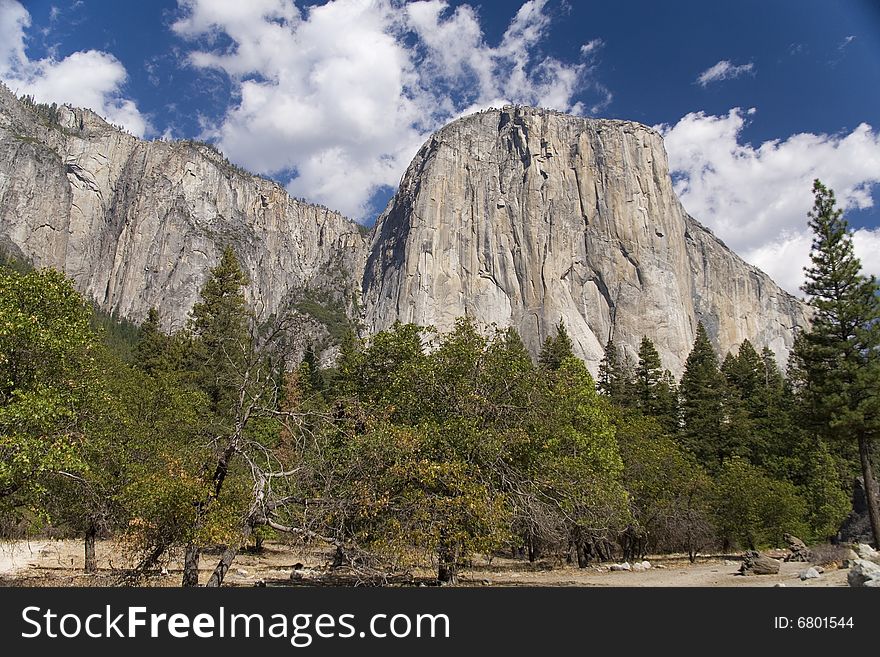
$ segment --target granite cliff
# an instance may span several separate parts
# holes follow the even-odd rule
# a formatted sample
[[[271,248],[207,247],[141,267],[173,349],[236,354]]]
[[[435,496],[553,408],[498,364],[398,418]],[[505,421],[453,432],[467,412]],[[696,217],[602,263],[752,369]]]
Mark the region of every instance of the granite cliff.
[[[364,282],[366,324],[374,332],[398,319],[448,329],[456,317],[466,315],[502,326],[515,325],[533,353],[563,320],[579,354],[596,370],[609,336],[634,359],[642,335],[652,337],[667,368],[680,375],[694,338],[697,322],[703,321],[722,355],[747,338],[760,347],[769,346],[783,363],[793,339],[793,327],[807,323],[804,305],[778,287],[766,274],[744,262],[685,212],[673,190],[661,136],[646,126],[630,122],[578,118],[540,109],[510,107],[465,117],[441,129],[421,148],[402,180],[401,188],[375,226]]]
[[[249,300],[259,319],[265,319],[312,293],[348,300],[360,285],[365,239],[358,225],[335,212],[291,198],[281,186],[236,168],[211,146],[196,142],[141,141],[110,125],[88,109],[38,106],[17,100],[9,91],[0,87],[0,248],[39,267],[55,267],[70,276],[80,290],[107,311],[140,322],[155,305],[166,328],[180,328],[197,298],[208,269],[216,263],[223,246],[232,245],[252,283],[248,289]]]
[[[510,107],[465,117],[438,131],[419,151],[370,235],[338,213],[291,198],[279,185],[242,171],[205,143],[137,140],[87,110],[33,105],[0,88],[0,249],[37,265],[56,267],[69,275],[80,290],[108,311],[139,322],[152,305],[160,308],[166,328],[182,326],[210,267],[226,244],[232,245],[251,279],[250,301],[261,320],[315,297],[343,308],[369,333],[388,327],[397,319],[449,329],[455,318],[466,314],[485,324],[514,325],[534,352],[559,321],[565,322],[578,352],[595,371],[609,335],[632,356],[643,334],[652,337],[667,367],[680,375],[699,320],[704,322],[722,354],[747,338],[784,359],[793,341],[793,327],[807,323],[804,306],[757,269],[746,264],[684,211],[673,191],[661,137],[648,127],[629,122],[577,118],[539,109]]]

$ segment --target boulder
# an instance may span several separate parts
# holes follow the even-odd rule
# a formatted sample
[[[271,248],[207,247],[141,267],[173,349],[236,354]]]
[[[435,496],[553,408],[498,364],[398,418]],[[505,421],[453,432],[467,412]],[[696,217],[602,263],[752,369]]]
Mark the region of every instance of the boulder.
[[[855,551],[858,558],[878,563],[880,563],[880,552],[879,552],[869,545],[864,543],[860,543],[855,546],[854,552]]]
[[[790,554],[785,557],[785,562],[809,562],[812,556],[810,550],[802,540],[795,536],[785,533],[783,537],[788,547]]]
[[[751,551],[746,553],[741,567],[739,573],[746,576],[753,575],[767,575],[778,574],[780,567],[780,562],[767,556],[763,555],[756,551]]]
[[[816,568],[811,567],[807,569],[800,572],[799,575],[800,579],[803,581],[810,579],[817,579],[822,576]]]
[[[630,571],[634,568],[627,562],[624,562],[620,564],[614,564],[610,566],[610,571]]]
[[[847,578],[849,586],[854,587],[880,587],[880,566],[870,561],[862,559],[856,559],[853,563],[849,571]]]

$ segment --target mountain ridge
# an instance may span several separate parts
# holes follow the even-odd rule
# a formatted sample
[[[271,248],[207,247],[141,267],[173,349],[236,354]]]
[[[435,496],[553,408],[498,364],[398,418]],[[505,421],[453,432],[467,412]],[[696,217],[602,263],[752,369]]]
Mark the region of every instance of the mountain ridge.
[[[356,223],[332,210],[293,199],[279,184],[251,174],[228,162],[213,146],[191,142],[142,141],[110,125],[89,110],[29,104],[2,87],[0,101],[0,247],[39,266],[54,266],[72,277],[77,287],[107,311],[139,322],[151,306],[158,307],[165,328],[180,328],[222,246],[232,245],[252,282],[247,297],[261,321],[298,307],[306,297],[342,306],[352,322],[371,334],[399,320],[450,328],[456,316],[468,315],[482,323],[516,327],[534,354],[559,321],[565,322],[581,355],[595,373],[604,343],[611,335],[632,358],[643,334],[654,339],[667,367],[680,375],[698,321],[704,322],[722,354],[746,338],[784,358],[793,341],[793,331],[808,322],[805,306],[739,257],[683,210],[672,188],[661,136],[653,128],[629,121],[572,117],[556,111],[514,106],[483,111],[454,120],[428,138],[401,179],[401,185],[367,236]],[[309,331],[322,336],[320,322],[311,322]]]

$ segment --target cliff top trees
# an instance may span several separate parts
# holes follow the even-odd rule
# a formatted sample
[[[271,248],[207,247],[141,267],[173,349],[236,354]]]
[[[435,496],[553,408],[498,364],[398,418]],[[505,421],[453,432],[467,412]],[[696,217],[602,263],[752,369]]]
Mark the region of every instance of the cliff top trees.
[[[867,493],[869,513],[875,544],[880,545],[880,513],[877,506],[877,494],[872,485],[871,448],[880,433],[880,290],[875,279],[862,273],[861,264],[854,254],[851,231],[836,204],[833,192],[816,180],[813,187],[814,205],[808,216],[814,236],[811,254],[812,265],[806,269],[806,282],[803,288],[816,311],[811,328],[800,336],[793,353],[794,370],[800,374],[800,392],[808,418],[823,435],[840,440],[856,440]]]

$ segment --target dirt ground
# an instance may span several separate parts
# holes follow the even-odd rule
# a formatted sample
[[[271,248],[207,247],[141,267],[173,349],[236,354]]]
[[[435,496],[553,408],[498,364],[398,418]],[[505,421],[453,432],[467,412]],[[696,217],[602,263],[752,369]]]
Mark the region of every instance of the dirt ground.
[[[723,587],[750,586],[823,587],[846,586],[846,570],[828,566],[818,579],[800,580],[798,574],[810,564],[781,562],[780,572],[776,575],[746,577],[736,574],[741,563],[733,557],[706,557],[692,564],[682,555],[648,556],[652,568],[643,571],[617,572],[609,570],[610,563],[582,569],[554,562],[542,562],[535,564],[503,558],[477,559],[461,575],[462,586],[601,586],[624,587]],[[96,549],[100,572],[89,576],[82,572],[83,551],[81,542],[69,539],[0,542],[0,586],[114,586],[118,581],[121,569],[131,565],[120,546],[111,541],[98,541]],[[225,581],[228,586],[252,586],[264,583],[269,586],[318,586],[363,584],[363,579],[343,570],[330,572],[328,565],[330,554],[319,550],[271,543],[260,554],[242,553],[236,559]],[[177,586],[180,580],[180,561],[172,558],[162,573],[142,582],[149,586]],[[431,571],[426,569],[396,582],[408,585],[425,585],[431,582]],[[202,556],[200,580],[204,583],[216,563],[216,555],[206,554]],[[295,564],[303,564],[297,571],[300,576],[290,580]]]

